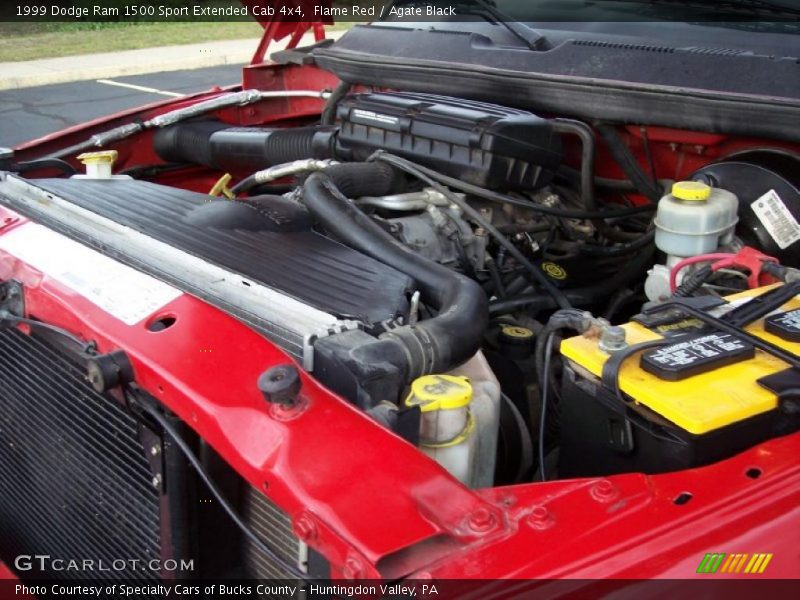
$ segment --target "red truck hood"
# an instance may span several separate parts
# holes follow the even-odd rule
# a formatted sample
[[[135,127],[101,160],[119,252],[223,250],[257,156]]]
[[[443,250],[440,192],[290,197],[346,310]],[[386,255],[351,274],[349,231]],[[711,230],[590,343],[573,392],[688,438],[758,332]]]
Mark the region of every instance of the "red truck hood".
[[[324,31],[321,25],[334,23],[330,17],[314,17],[314,6],[320,6],[327,7],[331,5],[331,0],[271,0],[266,4],[261,0],[240,0],[241,4],[247,8],[250,15],[260,23],[265,30],[251,64],[260,64],[264,59],[270,43],[290,37],[288,46],[292,47],[298,43],[302,35],[313,28],[318,41],[324,37]],[[272,8],[273,15],[269,16],[263,14],[265,5]],[[302,16],[303,21],[298,15],[298,11]]]
[[[263,61],[270,43],[278,41],[290,36],[289,45],[291,47],[297,44],[303,34],[313,28],[318,40],[324,38],[325,34],[321,25],[329,25],[334,22],[330,17],[314,17],[314,6],[330,6],[331,0],[271,0],[266,4],[261,0],[238,0],[245,6],[252,17],[265,29],[251,64],[259,64]],[[273,8],[273,15],[269,16],[263,14],[265,5]],[[303,21],[297,14],[298,9],[303,16]]]

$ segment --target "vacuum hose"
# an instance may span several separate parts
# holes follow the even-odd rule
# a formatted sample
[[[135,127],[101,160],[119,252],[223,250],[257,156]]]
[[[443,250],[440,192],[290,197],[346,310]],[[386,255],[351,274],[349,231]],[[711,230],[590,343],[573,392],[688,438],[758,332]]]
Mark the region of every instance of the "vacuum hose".
[[[418,285],[425,303],[438,312],[436,316],[416,324],[398,327],[381,335],[380,342],[398,346],[403,353],[391,352],[395,356],[403,356],[406,364],[401,367],[409,380],[427,373],[445,372],[466,361],[478,351],[488,320],[487,300],[480,286],[472,280],[409,250],[385,231],[342,193],[346,190],[349,196],[369,195],[380,196],[391,192],[397,175],[392,167],[384,163],[349,163],[338,165],[309,176],[303,187],[304,202],[310,212],[325,228],[328,233],[348,245],[412,277]]]

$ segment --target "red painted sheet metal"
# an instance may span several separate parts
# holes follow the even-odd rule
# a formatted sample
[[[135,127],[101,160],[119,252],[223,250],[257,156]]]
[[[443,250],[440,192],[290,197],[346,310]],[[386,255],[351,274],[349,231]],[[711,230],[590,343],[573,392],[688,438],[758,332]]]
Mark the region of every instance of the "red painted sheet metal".
[[[0,560],[0,595],[5,594],[18,600],[38,600],[35,596],[28,594],[26,590],[22,589],[17,590],[17,586],[20,585],[19,580],[11,569]]]
[[[315,15],[315,7],[329,7],[333,4],[330,0],[240,0],[241,4],[248,7],[249,13],[266,29],[271,23],[278,22],[288,27],[282,37],[291,33],[288,26],[295,24],[302,19],[313,22],[315,16],[320,20],[324,19],[319,15]],[[325,17],[323,22],[332,23],[329,17]],[[272,9],[273,15],[266,14],[268,8]]]
[[[270,44],[288,37],[287,49],[296,47],[303,35],[310,30],[314,32],[316,42],[325,38],[324,25],[333,23],[332,19],[318,14],[318,9],[330,7],[332,3],[328,0],[272,0],[268,2],[261,0],[240,0],[242,4],[248,8],[249,14],[261,24],[265,31],[250,64],[254,65],[263,63]]]
[[[631,474],[600,479],[567,481],[484,491],[485,497],[508,508],[507,514],[515,534],[482,549],[468,549],[425,571],[436,577],[456,577],[479,566],[482,573],[522,578],[657,578],[678,579],[708,576],[695,573],[706,552],[774,552],[769,568],[768,578],[800,578],[800,558],[795,539],[800,527],[800,465],[796,459],[800,450],[800,433],[765,443],[733,458],[708,467],[654,476]],[[514,559],[522,554],[525,560]]]

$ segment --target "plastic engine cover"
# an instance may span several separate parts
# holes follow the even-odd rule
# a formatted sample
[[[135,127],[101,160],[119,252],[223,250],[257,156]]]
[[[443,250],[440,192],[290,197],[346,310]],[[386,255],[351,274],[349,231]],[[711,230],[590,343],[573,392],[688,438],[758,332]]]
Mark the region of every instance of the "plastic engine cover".
[[[489,188],[531,189],[547,184],[562,160],[561,140],[548,121],[528,112],[485,103],[433,95],[406,93],[375,93],[353,95],[341,100],[336,115],[340,126],[336,153],[341,159],[363,161],[379,148],[467,182]]]

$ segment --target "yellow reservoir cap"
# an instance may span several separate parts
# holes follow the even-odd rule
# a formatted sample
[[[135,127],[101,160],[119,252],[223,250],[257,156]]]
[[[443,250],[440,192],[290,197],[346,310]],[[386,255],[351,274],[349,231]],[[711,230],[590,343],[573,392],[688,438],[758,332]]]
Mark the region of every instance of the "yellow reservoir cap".
[[[502,325],[501,330],[504,335],[510,338],[521,340],[528,340],[534,336],[534,332],[532,330],[525,327],[513,325]]]
[[[115,150],[107,150],[105,151],[90,152],[81,154],[76,158],[86,165],[91,164],[112,164],[118,159],[118,152]]]
[[[440,410],[450,410],[469,406],[473,396],[473,387],[467,377],[448,375],[425,375],[414,380],[411,386],[411,392],[404,403],[409,407],[419,406],[422,413]]]
[[[672,190],[672,195],[681,200],[702,202],[708,200],[711,194],[711,187],[701,182],[691,181],[682,181],[673,183]]]

